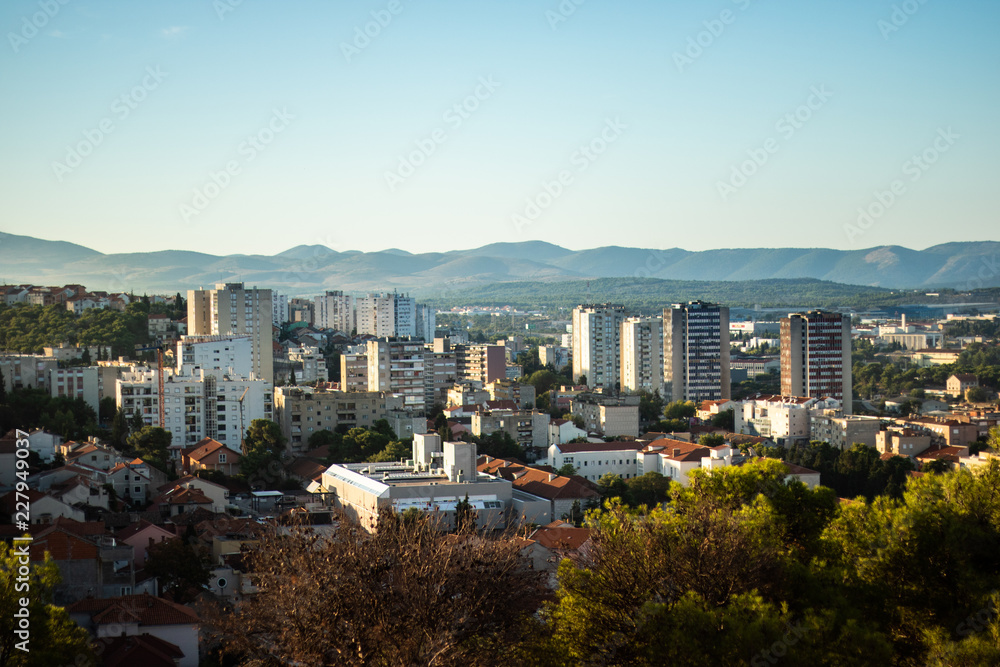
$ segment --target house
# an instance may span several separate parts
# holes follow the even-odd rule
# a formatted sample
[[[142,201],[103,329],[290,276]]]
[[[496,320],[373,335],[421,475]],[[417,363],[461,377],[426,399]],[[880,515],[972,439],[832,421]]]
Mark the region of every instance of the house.
[[[211,501],[210,511],[219,513],[224,512],[229,502],[229,489],[224,486],[196,476],[187,475],[172,482],[167,483],[158,487],[157,491],[161,496],[171,491],[182,489],[193,489],[199,491]]]
[[[116,536],[119,541],[132,547],[134,551],[134,564],[136,569],[143,568],[148,548],[165,540],[175,538],[176,534],[152,523],[144,518],[139,521],[119,531]]]
[[[49,524],[59,517],[82,521],[86,518],[83,510],[72,506],[51,496],[32,489],[22,492],[22,498],[25,494],[28,499],[28,514],[31,524]],[[0,497],[0,515],[6,517],[6,523],[13,523],[16,515],[19,510],[17,509],[16,492],[12,491]]]
[[[80,522],[60,520],[54,524],[33,532],[33,538],[30,548],[30,558],[33,563],[41,563],[48,553],[59,568],[61,581],[53,590],[53,600],[56,605],[64,606],[87,596],[106,597],[131,593],[135,580],[133,561],[133,549],[130,545],[118,543],[115,538],[105,533],[102,522]]]
[[[559,518],[571,515],[574,503],[579,503],[581,510],[592,502],[599,502],[600,494],[577,477],[567,477],[528,466],[516,460],[483,456],[478,459],[477,466],[478,472],[510,480],[515,490],[546,500],[548,504],[548,517]]]
[[[151,508],[159,508],[162,516],[171,517],[192,512],[200,508],[209,512],[212,512],[213,502],[198,488],[174,487],[153,499],[151,504]]]
[[[83,446],[75,449],[64,455],[67,464],[77,463],[81,463],[101,470],[108,471],[124,459],[115,450],[110,447],[94,443],[87,443]]]
[[[548,429],[548,445],[567,443],[573,440],[587,437],[587,432],[583,429],[577,427],[571,420],[563,419],[554,419],[550,421]]]
[[[697,410],[697,417],[704,421],[709,420],[713,417],[730,410],[735,410],[737,403],[729,399],[723,399],[719,400],[710,400],[702,401]]]
[[[234,450],[211,438],[204,438],[192,447],[181,450],[182,465],[185,472],[195,472],[203,469],[220,471],[227,475],[236,475],[239,471],[239,461],[241,457],[241,453]]]
[[[538,528],[529,535],[522,548],[522,553],[531,561],[533,569],[550,572],[549,583],[550,587],[555,588],[557,583],[556,572],[563,559],[567,558],[574,560],[585,554],[590,545],[590,530],[586,528],[577,528],[573,524],[562,521],[554,521],[546,525]]]
[[[685,486],[689,483],[688,472],[702,467],[702,458],[713,458],[713,449],[699,444],[668,438],[662,438],[646,445],[637,455],[636,474],[640,476],[649,472],[656,472]],[[727,450],[731,456],[731,450],[727,445],[724,450],[719,448],[716,458]]]
[[[958,469],[962,459],[969,457],[969,447],[963,447],[940,445],[932,445],[920,454],[915,457],[921,466],[932,461],[942,460],[948,463],[950,469]]]
[[[975,387],[979,387],[979,381],[976,375],[970,374],[953,374],[947,379],[946,386],[946,390],[949,395],[959,398],[964,398],[968,389]]]
[[[197,614],[188,607],[147,594],[137,595],[127,595],[102,599],[88,598],[80,600],[66,607],[70,618],[98,639],[150,635],[179,649],[182,654],[177,663],[181,667],[197,667],[199,663],[199,630],[201,622]]]
[[[902,456],[916,457],[930,447],[932,438],[930,434],[903,427],[891,427],[876,433],[876,449],[881,453],[890,453]]]
[[[108,472],[108,481],[112,484],[118,498],[124,500],[130,504],[135,503],[145,505],[149,498],[149,491],[151,484],[151,480],[148,474],[148,465],[140,459],[136,459],[126,463],[119,463]]]
[[[110,495],[107,488],[101,483],[81,474],[77,474],[58,484],[52,484],[47,493],[68,505],[83,509],[87,507],[109,510]]]
[[[176,645],[149,634],[143,634],[132,636],[105,637],[98,645],[102,648],[100,652],[102,664],[112,666],[141,665],[145,667],[175,667],[184,656],[183,651]]]

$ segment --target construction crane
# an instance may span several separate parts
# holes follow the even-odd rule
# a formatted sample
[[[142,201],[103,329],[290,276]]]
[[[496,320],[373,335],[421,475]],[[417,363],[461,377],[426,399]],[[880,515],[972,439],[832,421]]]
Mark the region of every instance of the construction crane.
[[[165,398],[163,368],[163,348],[162,344],[152,344],[150,345],[136,345],[135,350],[139,352],[155,351],[157,354],[158,412],[158,426],[165,429]]]

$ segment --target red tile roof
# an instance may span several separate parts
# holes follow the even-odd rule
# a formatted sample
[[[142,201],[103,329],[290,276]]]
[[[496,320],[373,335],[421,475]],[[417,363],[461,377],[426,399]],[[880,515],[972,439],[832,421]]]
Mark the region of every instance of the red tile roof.
[[[514,461],[503,459],[493,459],[481,456],[477,463],[477,471],[497,476],[510,481],[515,488],[533,495],[551,500],[560,499],[587,499],[599,497],[599,493],[570,477],[562,476],[536,469]]]
[[[639,451],[643,443],[635,441],[613,441],[615,442],[589,443],[569,443],[556,445],[562,453],[599,452],[626,451]]]
[[[43,533],[35,536],[30,546],[31,561],[40,561],[44,560],[45,553],[50,553],[54,561],[83,560],[97,560],[99,553],[99,549],[96,544],[81,537],[72,534],[61,528],[53,528],[51,532]]]
[[[207,456],[221,449],[225,449],[239,455],[239,452],[232,450],[216,440],[209,438],[204,438],[192,447],[182,450],[183,455],[195,461],[200,461]]]
[[[66,610],[71,614],[89,614],[96,620],[97,615],[116,607],[122,612],[133,614],[138,617],[140,625],[178,625],[201,624],[198,615],[190,608],[164,599],[152,596],[148,594],[132,595],[101,599],[87,598],[70,605]]]
[[[182,650],[177,646],[152,635],[144,634],[136,636],[122,636],[111,638],[102,638],[101,643],[104,648],[101,658],[102,664],[106,667],[131,667],[135,665],[141,665],[145,667],[175,667],[178,660],[185,656]]]
[[[585,528],[567,527],[560,526],[556,527],[545,526],[534,531],[528,538],[549,549],[569,551],[578,550],[590,537],[590,530]]]

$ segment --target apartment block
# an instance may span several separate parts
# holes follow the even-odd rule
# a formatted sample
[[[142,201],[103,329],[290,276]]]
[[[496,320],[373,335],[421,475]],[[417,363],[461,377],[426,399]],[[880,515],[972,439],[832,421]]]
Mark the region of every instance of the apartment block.
[[[368,391],[368,362],[366,346],[352,346],[343,351],[340,358],[340,386],[345,391]]]
[[[251,342],[251,361],[253,374],[269,383],[273,383],[272,323],[273,319],[272,293],[270,289],[245,288],[243,283],[220,283],[212,290],[188,290],[188,332],[192,335],[249,335]]]
[[[404,408],[416,413],[423,413],[426,408],[424,381],[424,343],[418,340],[382,339],[367,342],[368,379],[368,391],[385,391],[402,396],[404,400]]]
[[[620,387],[622,391],[635,392],[643,391],[652,393],[661,390],[663,383],[663,321],[661,317],[649,318],[631,317],[625,319],[621,324],[620,342],[621,346],[621,370]]]
[[[570,349],[566,347],[554,345],[545,345],[538,348],[540,361],[542,365],[551,365],[557,372],[569,365],[569,356]]]
[[[306,452],[309,436],[318,431],[326,430],[333,431],[339,427],[350,428],[358,427],[371,428],[375,421],[388,418],[390,412],[402,409],[403,400],[385,392],[318,390],[308,387],[286,386],[274,388],[274,418],[289,443],[289,450],[294,454]]]
[[[669,400],[689,400],[699,403],[705,400],[717,400],[730,398],[731,378],[730,374],[729,311],[727,307],[696,301],[685,304],[676,304],[663,310],[663,321],[664,397]]]
[[[812,397],[832,397],[842,402],[845,415],[852,411],[851,318],[842,314],[821,311],[812,311],[781,318],[781,395]]]
[[[381,338],[406,337],[416,337],[418,333],[416,328],[417,310],[415,299],[395,293],[369,294],[356,300],[356,319],[357,333],[371,335]]]
[[[84,367],[54,368],[50,372],[50,392],[53,397],[64,396],[71,399],[80,398],[94,410],[95,414],[99,414],[99,375],[97,366],[86,366]]]
[[[506,378],[506,364],[505,347],[501,345],[473,344],[456,344],[451,347],[456,356],[456,370],[459,379],[473,382],[483,386],[495,380]]]
[[[164,368],[164,396],[165,428],[172,433],[171,451],[173,456],[178,456],[181,448],[192,445],[207,437],[218,441],[231,448],[239,450],[243,432],[254,419],[272,419],[272,385],[264,380],[216,375],[204,369],[185,365],[179,370]],[[159,400],[157,369],[139,368],[123,373],[116,385],[116,403],[129,417],[138,411],[147,425],[157,425]]]
[[[859,443],[872,447],[876,447],[876,437],[881,429],[881,420],[877,417],[843,415],[838,411],[821,411],[811,417],[810,439],[825,442],[841,450],[850,449],[854,444]]]
[[[574,308],[572,316],[573,340],[572,352],[573,374],[574,381],[585,375],[587,386],[593,388],[616,389],[620,381],[620,348],[621,325],[627,315],[624,306],[612,304],[599,305],[582,305]]]
[[[354,302],[353,296],[339,291],[326,291],[321,295],[316,297],[314,301],[315,307],[315,322],[318,327],[325,329],[331,329],[343,332],[349,335],[356,329]]]

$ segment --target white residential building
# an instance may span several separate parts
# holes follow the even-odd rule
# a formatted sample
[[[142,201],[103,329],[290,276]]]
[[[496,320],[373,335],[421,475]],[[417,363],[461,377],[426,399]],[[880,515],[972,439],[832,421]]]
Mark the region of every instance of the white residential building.
[[[766,395],[736,403],[734,410],[734,432],[742,434],[770,438],[779,444],[798,439],[810,439],[813,411],[830,410],[838,410],[842,407],[840,401],[831,398],[825,399],[792,396]]]
[[[272,292],[272,324],[279,327],[289,321],[288,296],[277,292]]]
[[[417,340],[373,340],[367,342],[368,382],[368,390],[375,392],[384,391],[403,396],[405,408],[421,414],[425,409],[424,364],[424,344]]]
[[[573,329],[572,347],[573,379],[577,380],[582,376],[586,376],[586,382],[589,387],[601,387],[607,389],[615,389],[620,380],[620,345],[621,325],[626,315],[624,305],[602,304],[600,305],[582,305],[574,308],[572,325]]]
[[[172,433],[171,451],[174,458],[179,457],[180,448],[192,445],[207,437],[239,451],[242,433],[254,419],[272,419],[272,384],[264,380],[215,375],[202,369],[184,365],[181,370],[164,369],[164,390],[165,428]],[[148,425],[157,425],[159,403],[157,373],[155,369],[141,368],[123,374],[116,387],[116,403],[128,416],[138,411]]]
[[[55,368],[50,371],[50,392],[53,397],[64,396],[72,399],[81,398],[94,410],[96,415],[99,411],[99,375],[97,366],[77,366],[65,368]]]
[[[548,447],[548,465],[557,469],[568,463],[577,469],[577,474],[595,483],[604,475],[610,473],[619,475],[622,479],[631,479],[637,475],[637,453],[644,444],[636,441],[620,441],[615,442],[560,444],[553,444]]]
[[[249,335],[251,342],[252,371],[257,377],[273,384],[273,354],[272,341],[273,303],[271,289],[245,288],[243,283],[220,283],[212,290],[188,290],[188,333],[192,335]]]
[[[253,376],[252,351],[252,341],[250,336],[229,336],[192,335],[183,337],[177,344],[177,367],[184,365],[200,368],[208,373],[249,378]]]
[[[621,356],[620,387],[622,391],[635,392],[643,391],[648,392],[660,391],[663,383],[663,317],[630,317],[621,322]]]
[[[416,327],[416,303],[414,298],[394,293],[388,294],[371,294],[358,298],[356,302],[357,311],[356,322],[358,334],[368,334],[380,338],[403,337],[414,337],[418,335]]]

